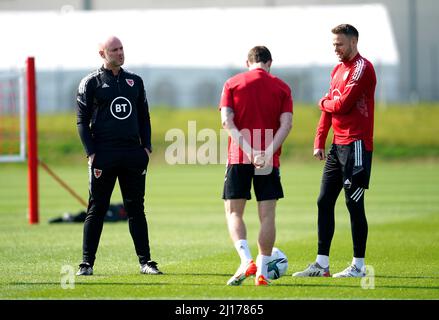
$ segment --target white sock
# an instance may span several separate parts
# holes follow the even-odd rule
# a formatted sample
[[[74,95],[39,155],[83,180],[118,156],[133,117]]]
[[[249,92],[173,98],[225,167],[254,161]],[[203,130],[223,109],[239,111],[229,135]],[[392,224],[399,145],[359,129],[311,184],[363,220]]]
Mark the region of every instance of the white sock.
[[[251,259],[252,261],[252,255],[251,255],[247,241],[248,240],[242,239],[235,241],[234,245],[240,257],[241,261],[241,266],[246,266]]]
[[[353,266],[354,264],[360,271],[363,268],[364,264],[364,262],[365,258],[359,258],[353,257],[352,262]]]
[[[256,264],[257,268],[256,278],[260,276],[258,275],[263,275],[267,280],[268,278],[268,263],[270,262],[271,256],[259,255],[258,255],[256,260]]]
[[[329,256],[323,255],[317,255],[316,261],[321,267],[325,268],[329,267]]]

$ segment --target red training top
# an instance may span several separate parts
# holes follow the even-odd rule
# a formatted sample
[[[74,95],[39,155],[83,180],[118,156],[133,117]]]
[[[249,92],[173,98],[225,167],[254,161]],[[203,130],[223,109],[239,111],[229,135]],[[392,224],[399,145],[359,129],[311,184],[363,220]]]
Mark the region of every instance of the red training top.
[[[293,111],[293,104],[291,90],[286,83],[262,69],[258,68],[234,76],[226,81],[221,98],[220,107],[229,107],[233,109],[234,115],[233,121],[238,129],[254,150],[263,150],[270,145],[276,132],[280,126],[279,118],[282,113]],[[229,135],[228,142],[228,164],[234,164],[251,163],[240,148],[234,143]],[[279,157],[281,153],[281,147],[273,154],[273,167],[280,167]]]
[[[366,150],[373,151],[374,98],[374,94],[376,85],[376,77],[373,65],[369,61],[357,54],[352,60],[338,64],[332,71],[331,76],[330,90],[328,94],[318,102],[322,112],[317,129],[314,145],[314,149],[324,149],[327,136],[331,125],[334,133],[333,144],[347,145],[357,140],[364,140]]]

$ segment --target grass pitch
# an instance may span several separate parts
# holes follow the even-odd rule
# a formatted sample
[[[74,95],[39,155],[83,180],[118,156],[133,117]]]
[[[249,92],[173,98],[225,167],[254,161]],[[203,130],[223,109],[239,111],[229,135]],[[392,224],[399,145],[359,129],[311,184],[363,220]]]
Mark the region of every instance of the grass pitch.
[[[439,118],[439,104],[414,106],[394,105],[386,107],[378,105],[375,112],[374,159],[379,158],[389,160],[412,159],[439,159],[439,128],[436,123]],[[84,159],[84,152],[77,133],[75,113],[45,114],[38,116],[38,126],[39,138],[38,147],[40,155],[45,162],[67,165]],[[221,127],[220,116],[216,106],[211,108],[187,109],[151,108],[153,159],[167,148],[170,143],[165,141],[165,135],[171,129],[177,128],[188,134],[188,121],[195,121],[197,130],[207,128],[215,130],[218,134]],[[309,161],[309,156],[314,140],[316,127],[321,113],[318,107],[294,104],[293,130],[283,144],[282,153],[283,160],[288,159],[304,161]],[[9,146],[1,144],[8,141],[0,138],[0,150],[8,150]],[[332,140],[332,134],[330,133],[327,140],[327,150]],[[6,119],[3,116],[0,120],[0,132],[3,123]],[[5,132],[1,131],[4,138]]]
[[[75,271],[81,258],[82,224],[48,225],[48,219],[60,215],[66,211],[76,212],[83,208],[74,199],[44,172],[40,169],[40,224],[31,226],[27,224],[26,171],[24,164],[2,164],[0,168],[0,288],[0,299],[211,299],[439,299],[439,165],[434,162],[385,163],[377,160],[373,166],[371,188],[366,194],[366,207],[369,226],[369,234],[366,263],[373,268],[374,276],[367,281],[356,279],[313,278],[305,279],[292,278],[291,273],[302,269],[316,257],[316,204],[323,163],[311,162],[307,164],[290,162],[283,165],[281,171],[286,198],[279,201],[277,211],[277,246],[289,257],[289,269],[287,275],[273,282],[273,286],[261,288],[253,286],[252,279],[248,279],[242,287],[228,287],[224,284],[238,266],[239,260],[227,233],[221,196],[224,167],[220,165],[201,166],[189,165],[172,166],[151,164],[147,178],[146,208],[153,257],[165,274],[161,276],[141,275],[127,224],[123,222],[105,224],[95,264],[95,275],[90,277],[74,277],[74,283],[64,281],[69,269]],[[345,268],[352,258],[352,249],[349,218],[342,193],[336,207],[336,230],[331,251],[331,272],[335,273]],[[86,199],[87,193],[87,167],[85,162],[76,166],[63,166],[51,168]],[[252,253],[256,256],[256,242],[258,223],[255,202],[253,198],[247,205],[245,216]],[[120,192],[116,187],[111,202],[121,201]]]

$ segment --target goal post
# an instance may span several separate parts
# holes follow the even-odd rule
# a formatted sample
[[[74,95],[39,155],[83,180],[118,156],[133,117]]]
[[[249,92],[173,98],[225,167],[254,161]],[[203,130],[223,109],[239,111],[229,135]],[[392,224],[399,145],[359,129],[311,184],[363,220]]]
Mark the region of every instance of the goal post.
[[[7,74],[0,73],[0,163],[5,162],[18,162],[26,160],[26,144],[25,131],[26,133],[25,122],[26,117],[25,112],[24,73],[17,71],[5,73]]]
[[[27,127],[28,149],[28,186],[29,208],[29,224],[35,224],[39,222],[38,189],[38,158],[37,135],[37,125],[36,116],[37,112],[36,97],[36,85],[35,62],[34,57],[28,57],[26,63],[26,78],[27,100]]]
[[[39,222],[38,201],[38,163],[37,140],[37,116],[35,62],[34,57],[27,57],[26,64],[24,70],[20,70],[0,72],[0,163],[9,162],[22,162],[27,161],[28,173],[28,219],[30,224],[35,224]]]

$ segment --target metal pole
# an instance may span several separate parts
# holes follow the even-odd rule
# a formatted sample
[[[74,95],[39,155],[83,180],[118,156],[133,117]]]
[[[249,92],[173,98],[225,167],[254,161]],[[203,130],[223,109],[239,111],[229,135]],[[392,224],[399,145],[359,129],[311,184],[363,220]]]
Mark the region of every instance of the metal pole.
[[[57,175],[40,159],[38,159],[39,164],[40,164],[47,173],[53,178],[66,190],[82,205],[87,209],[88,205],[86,201],[82,198],[66,183]]]
[[[27,60],[27,120],[28,146],[28,185],[29,207],[29,224],[37,224],[39,219],[38,208],[38,176],[37,133],[36,110],[36,90],[35,67],[35,61],[34,57],[29,57]]]
[[[409,0],[409,66],[410,70],[409,75],[409,88],[410,98],[411,102],[416,102],[419,100],[418,85],[418,61],[417,52],[418,48],[417,43],[417,0]]]
[[[438,65],[439,67],[438,58],[438,49],[436,44],[433,44],[431,48],[431,78],[431,92],[430,96],[432,101],[437,101],[439,98],[438,89],[439,91],[438,80],[438,76],[439,70]]]

